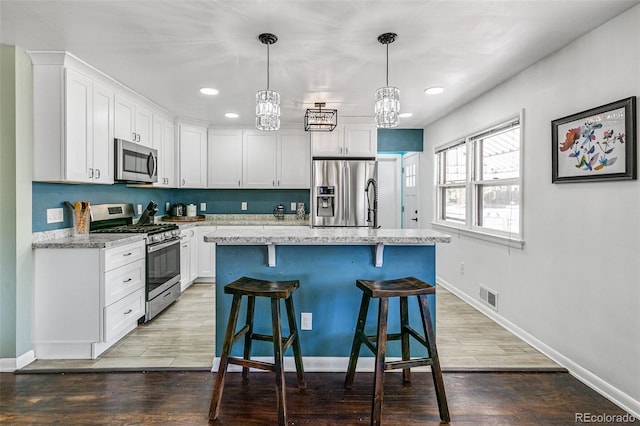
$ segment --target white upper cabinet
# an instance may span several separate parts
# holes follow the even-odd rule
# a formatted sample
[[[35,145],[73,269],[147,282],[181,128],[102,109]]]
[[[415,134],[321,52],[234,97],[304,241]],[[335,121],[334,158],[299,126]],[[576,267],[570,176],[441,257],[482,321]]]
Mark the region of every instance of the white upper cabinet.
[[[93,169],[92,174],[94,183],[101,183],[110,184],[114,182],[115,173],[114,164],[114,91],[97,83],[93,83]]]
[[[179,188],[207,188],[207,129],[202,127],[181,124],[179,127]]]
[[[371,124],[366,124],[344,123],[344,146],[345,156],[350,157],[361,157],[372,158],[377,156],[377,129],[375,125]]]
[[[310,188],[310,167],[311,163],[310,144],[310,133],[303,130],[284,129],[279,131],[277,135],[278,139],[277,167],[278,171],[277,184],[278,188]]]
[[[243,132],[243,183],[245,188],[273,188],[277,187],[277,133],[254,130],[247,130]]]
[[[208,129],[208,188],[242,188],[243,144],[243,134],[242,130],[236,129]]]
[[[340,157],[355,158],[374,158],[377,154],[377,130],[374,124],[366,123],[356,123],[344,122],[338,124],[335,130],[331,132],[311,132],[312,152],[312,157],[321,157],[336,158]]]
[[[67,67],[65,75],[65,117],[66,121],[65,132],[66,145],[65,156],[65,179],[73,181],[88,182],[92,180],[90,173],[92,166],[93,151],[92,144],[92,81],[83,75]]]
[[[278,131],[268,132],[251,129],[238,130],[230,129],[210,129],[208,133],[208,188],[310,188],[310,137],[308,133],[298,129],[282,129]]]
[[[115,138],[122,139],[138,143],[147,146],[152,146],[152,114],[150,110],[141,104],[133,101],[127,97],[121,94],[116,94],[115,103]]]
[[[339,124],[332,132],[309,132],[311,135],[312,151],[313,157],[343,157],[344,143],[342,135],[343,133],[343,126]]]
[[[158,150],[158,182],[154,183],[154,186],[165,187],[175,187],[174,168],[174,128],[173,123],[162,116],[153,113],[152,130],[152,147]]]
[[[100,84],[86,74],[66,65],[64,53],[32,53],[34,98],[34,181],[45,181],[85,183],[113,183],[114,167],[113,139],[114,91]]]

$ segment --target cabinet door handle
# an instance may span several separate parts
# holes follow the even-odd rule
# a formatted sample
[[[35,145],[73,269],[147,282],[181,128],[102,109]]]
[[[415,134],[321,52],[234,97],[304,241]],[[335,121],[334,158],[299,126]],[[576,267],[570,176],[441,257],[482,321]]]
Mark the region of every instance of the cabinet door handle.
[[[349,148],[347,147],[345,147],[345,154],[348,154]]]
[[[93,168],[89,168],[89,178],[93,178]]]
[[[182,186],[185,186],[185,179],[182,179]]]
[[[240,188],[241,184],[241,180],[238,180],[238,185]]]
[[[280,186],[280,182],[278,179],[277,184],[278,188]]]
[[[100,169],[95,169],[96,173],[96,179],[99,179],[100,177]]]
[[[137,141],[140,142],[141,140],[140,134],[136,134],[137,136]]]
[[[134,132],[132,134],[133,140],[135,143],[136,139],[136,133]]]
[[[124,315],[127,315],[131,313],[132,312],[134,311],[131,309],[127,310],[129,311],[124,312]]]
[[[129,252],[124,254],[123,253],[123,257],[126,257],[132,255],[132,252]]]
[[[129,278],[125,280],[122,282],[125,283],[132,281],[132,278]]]
[[[272,181],[272,186],[275,187],[275,181],[276,180]]]

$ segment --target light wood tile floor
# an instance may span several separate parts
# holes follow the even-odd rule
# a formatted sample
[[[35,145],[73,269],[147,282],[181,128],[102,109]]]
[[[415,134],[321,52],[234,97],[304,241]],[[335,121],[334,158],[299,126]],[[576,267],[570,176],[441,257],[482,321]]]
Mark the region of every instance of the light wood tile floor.
[[[57,369],[111,369],[170,368],[189,367],[207,369],[211,368],[215,345],[215,283],[196,283],[189,287],[175,304],[147,324],[139,327],[95,360],[37,360],[22,370]],[[493,369],[514,368],[558,368],[557,364],[445,289],[441,286],[437,288],[436,322],[438,350],[443,368]]]

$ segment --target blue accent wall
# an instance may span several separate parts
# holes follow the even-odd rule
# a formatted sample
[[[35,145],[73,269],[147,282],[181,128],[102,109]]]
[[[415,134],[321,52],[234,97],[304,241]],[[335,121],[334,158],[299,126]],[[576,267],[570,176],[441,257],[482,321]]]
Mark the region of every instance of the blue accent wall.
[[[216,356],[220,356],[233,296],[224,293],[224,286],[242,276],[271,280],[299,280],[300,287],[293,296],[298,326],[301,312],[312,312],[313,329],[300,331],[303,356],[349,357],[362,294],[355,284],[355,279],[390,279],[408,276],[414,276],[427,282],[435,283],[435,246],[385,246],[383,267],[374,267],[375,246],[328,245],[294,246],[280,245],[276,247],[276,267],[267,267],[267,246],[236,246],[216,245],[216,252],[216,315]],[[256,298],[255,323],[255,333],[271,334],[271,322],[269,302],[264,298]],[[399,332],[399,305],[397,299],[390,302],[388,327],[390,332]],[[410,322],[416,330],[422,330],[417,301],[414,296],[409,302]],[[369,308],[366,332],[375,334],[378,305],[374,299]],[[271,343],[255,342],[252,347],[252,355],[265,356],[274,354]],[[388,344],[388,356],[401,356],[399,341]],[[426,350],[413,341],[411,349],[413,356],[426,356]],[[246,296],[243,301],[237,330],[245,323]],[[432,320],[435,325],[435,298],[428,296]],[[242,344],[236,344],[233,351],[236,356],[241,356]],[[282,322],[287,325],[285,308],[281,305]],[[362,350],[362,356],[373,356],[368,350]],[[284,326],[283,334],[287,334],[288,327]]]
[[[103,185],[91,184],[80,184],[82,185],[32,182],[32,216],[33,232],[46,231],[71,227],[72,223],[69,210],[65,206],[64,202],[88,201],[92,204],[113,203],[125,203],[140,204],[144,207],[152,200],[159,204],[158,215],[166,215],[165,203],[193,203],[197,205],[198,214],[271,214],[277,204],[284,204],[287,213],[292,213],[289,208],[291,202],[304,202],[307,210],[309,205],[309,190],[279,189],[244,189],[180,189],[147,187],[131,187],[124,184]],[[64,221],[60,223],[46,224],[46,209],[60,207],[64,208]],[[206,212],[200,211],[200,202],[208,203]],[[241,211],[241,204],[244,200],[249,204],[246,211]]]
[[[377,138],[378,136],[378,152],[399,153],[420,151],[423,151],[423,129],[378,129]]]

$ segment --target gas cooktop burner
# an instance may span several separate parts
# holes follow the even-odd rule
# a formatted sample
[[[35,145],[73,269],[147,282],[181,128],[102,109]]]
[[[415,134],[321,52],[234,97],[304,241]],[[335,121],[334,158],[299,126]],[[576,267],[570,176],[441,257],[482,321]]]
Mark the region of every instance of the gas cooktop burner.
[[[174,224],[166,224],[144,225],[131,224],[129,225],[124,225],[105,228],[94,230],[91,232],[100,233],[145,233],[149,235],[166,231],[177,230],[178,226]]]

